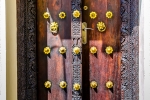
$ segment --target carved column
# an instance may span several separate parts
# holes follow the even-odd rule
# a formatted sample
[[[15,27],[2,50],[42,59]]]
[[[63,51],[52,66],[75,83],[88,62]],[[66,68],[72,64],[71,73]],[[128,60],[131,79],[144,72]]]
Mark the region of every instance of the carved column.
[[[73,17],[73,16],[72,14],[71,22],[71,28],[72,42],[73,40],[72,45],[72,51],[74,47],[79,47],[80,49],[80,53],[77,55],[72,52],[73,60],[72,64],[73,70],[73,84],[76,83],[80,84],[80,86],[81,86],[79,91],[73,89],[72,92],[72,100],[82,100],[81,94],[82,90],[82,63],[81,65],[82,61],[82,50],[81,35],[81,17],[82,19],[81,14],[81,7],[80,9],[81,0],[72,0],[72,12],[73,14],[73,11],[77,10],[80,11],[80,17],[78,18]]]

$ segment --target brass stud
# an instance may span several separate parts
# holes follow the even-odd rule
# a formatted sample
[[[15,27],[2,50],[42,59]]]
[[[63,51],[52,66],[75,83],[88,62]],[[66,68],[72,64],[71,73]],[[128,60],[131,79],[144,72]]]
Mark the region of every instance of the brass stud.
[[[44,18],[47,19],[51,16],[50,15],[48,12],[45,12],[43,15]]]
[[[59,14],[59,18],[64,19],[66,16],[65,12],[60,12]]]
[[[77,55],[78,54],[80,53],[80,48],[78,47],[74,47],[73,49],[73,53]]]
[[[79,83],[75,83],[73,86],[74,90],[80,90],[80,84]]]
[[[65,81],[61,81],[59,85],[62,89],[66,88],[67,87],[67,83]]]
[[[98,85],[96,81],[92,81],[90,84],[91,89],[92,88],[96,88]]]
[[[88,10],[88,7],[86,6],[83,7],[84,10]]]
[[[97,17],[97,13],[92,11],[90,14],[90,18],[93,19],[95,19]]]
[[[107,11],[106,14],[107,19],[108,18],[112,18],[113,17],[113,13],[111,11]]]
[[[64,47],[60,47],[59,50],[60,54],[65,54],[66,52],[66,48]]]
[[[50,54],[51,50],[49,47],[45,47],[43,51],[45,54]]]
[[[108,81],[107,83],[106,81],[106,87],[110,89],[111,88],[113,88],[113,82],[112,81]]]
[[[93,47],[90,48],[90,52],[93,54],[97,53],[97,48],[93,46]]]
[[[77,18],[80,17],[80,12],[77,10],[76,9],[73,13],[73,17]]]
[[[107,54],[109,54],[113,53],[113,48],[110,46],[108,46],[108,48],[107,46],[105,50]]]
[[[102,22],[98,22],[97,25],[97,27],[100,32],[104,32],[106,29],[106,27],[104,23]]]
[[[44,84],[45,88],[51,88],[51,82],[50,81],[46,81]]]

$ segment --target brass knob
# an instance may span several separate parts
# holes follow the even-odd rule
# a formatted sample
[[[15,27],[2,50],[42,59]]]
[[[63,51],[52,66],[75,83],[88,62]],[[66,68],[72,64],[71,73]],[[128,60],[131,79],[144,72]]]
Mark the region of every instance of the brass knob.
[[[60,54],[62,54],[66,53],[66,48],[64,47],[60,47],[59,50]]]
[[[58,31],[58,23],[54,22],[53,21],[50,25],[50,31],[53,33],[57,33]]]
[[[74,90],[80,90],[80,84],[79,83],[75,83],[73,86]]]
[[[45,12],[43,15],[44,18],[47,19],[51,16],[50,15],[48,12]]]
[[[97,13],[92,11],[90,14],[90,18],[93,19],[95,19],[97,17]]]
[[[43,51],[45,54],[50,54],[51,50],[49,47],[45,47]]]
[[[106,83],[106,87],[110,89],[111,88],[113,87],[113,82],[111,81],[109,81]]]
[[[97,48],[93,46],[93,47],[90,48],[90,52],[93,54],[97,53]]]
[[[88,6],[84,6],[83,8],[84,10],[88,10]]]
[[[80,52],[80,48],[78,47],[74,47],[73,50],[74,55],[75,54],[79,54]]]
[[[46,81],[44,84],[45,88],[50,88],[51,86],[51,82],[50,81]]]
[[[65,12],[60,12],[59,14],[59,18],[64,19],[66,16]]]
[[[104,32],[106,29],[106,27],[104,23],[102,22],[98,22],[97,25],[97,27],[100,32]]]
[[[98,85],[96,81],[92,81],[90,84],[91,88],[96,88]]]
[[[105,50],[107,54],[111,54],[113,52],[113,48],[110,46],[108,46],[108,48],[107,46]]]
[[[106,14],[107,19],[108,18],[112,18],[113,17],[113,13],[111,11],[107,11]]]
[[[61,81],[59,85],[62,89],[66,88],[67,87],[67,83],[65,81]]]
[[[77,18],[80,17],[80,12],[78,10],[74,10],[76,11],[73,11],[73,17]]]

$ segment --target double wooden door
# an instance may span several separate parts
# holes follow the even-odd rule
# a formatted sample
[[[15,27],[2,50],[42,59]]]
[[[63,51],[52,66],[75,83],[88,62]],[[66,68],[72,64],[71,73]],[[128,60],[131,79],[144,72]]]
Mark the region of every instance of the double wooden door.
[[[38,79],[38,100],[121,100],[121,91],[120,66],[121,62],[120,43],[120,0],[58,0],[37,0],[37,45]]]

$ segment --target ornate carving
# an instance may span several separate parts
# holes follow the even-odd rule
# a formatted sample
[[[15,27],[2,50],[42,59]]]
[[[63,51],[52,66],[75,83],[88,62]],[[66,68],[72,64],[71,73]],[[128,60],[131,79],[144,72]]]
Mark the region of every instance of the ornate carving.
[[[72,93],[72,100],[82,100],[81,94],[82,90],[81,73],[82,69],[81,71],[82,66],[81,63],[82,51],[81,36],[81,16],[78,18],[73,17],[73,14],[72,17],[72,22],[71,26],[72,30],[72,41],[73,39],[72,50],[75,47],[79,47],[80,49],[80,54],[76,55],[72,53],[73,59],[72,66],[73,64],[73,84],[77,83],[81,86],[80,89],[81,90],[74,90],[73,88]],[[81,10],[80,6],[81,2],[80,0],[72,0],[72,13],[76,10],[78,10],[80,13],[81,15]]]
[[[17,52],[17,57],[18,75],[18,100],[37,100],[37,80],[36,63],[36,0],[17,0],[17,30],[17,47],[18,45]]]
[[[121,65],[121,86],[122,96],[121,94],[122,100],[138,100],[139,98],[139,94],[138,77],[138,65],[139,67],[138,60],[139,56],[138,55],[139,51],[138,42],[138,15],[139,17],[138,8],[138,0],[121,0],[121,23],[122,21],[121,28],[121,50],[122,54]]]
[[[17,48],[18,80],[18,100],[37,100],[37,81],[36,60],[36,0],[17,0],[17,42],[18,48]],[[122,100],[138,100],[139,98],[138,75],[138,52],[139,54],[138,45],[138,14],[139,16],[138,9],[138,0],[121,0],[121,49],[122,55],[121,64],[121,82]],[[82,44],[80,43],[81,39],[80,33],[81,19],[79,18],[73,18],[72,16],[72,31],[73,47],[77,46],[81,48]],[[81,74],[80,76],[81,68],[81,53],[79,57],[79,55],[73,55],[73,79],[74,77],[73,83],[80,83],[80,86],[81,84]],[[81,12],[80,6],[81,2],[81,0],[72,0],[72,11],[77,9]],[[73,100],[82,100],[80,91],[74,91],[73,89]],[[81,85],[81,90],[82,90],[82,86]]]

